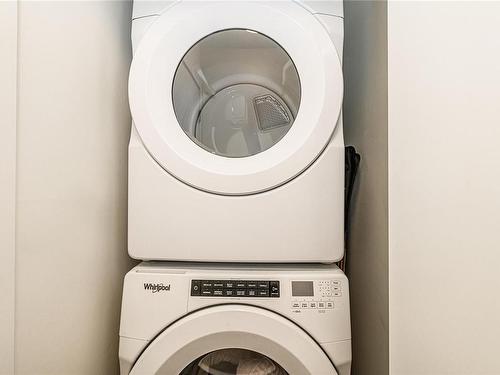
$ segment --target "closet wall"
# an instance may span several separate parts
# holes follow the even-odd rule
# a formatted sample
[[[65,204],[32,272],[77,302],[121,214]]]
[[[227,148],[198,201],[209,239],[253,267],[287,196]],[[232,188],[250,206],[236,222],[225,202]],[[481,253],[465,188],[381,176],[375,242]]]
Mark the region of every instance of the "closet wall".
[[[441,374],[500,374],[500,297],[500,244],[500,37],[500,2],[389,2],[388,25],[389,47],[389,170],[390,244],[390,309],[391,375]]]
[[[347,272],[350,279],[353,346],[353,375],[388,375],[389,353],[388,257],[388,190],[387,77],[387,3],[383,1],[345,1],[345,44],[344,65],[345,83],[344,120],[345,140],[347,145],[354,145],[362,157],[353,198],[350,241]]]
[[[1,283],[2,300],[0,317],[1,374],[12,374],[15,360],[15,374],[67,374],[78,375],[118,373],[118,332],[123,274],[133,266],[126,253],[127,149],[131,121],[127,101],[127,78],[131,55],[130,34],[131,2],[9,2],[0,4],[2,59],[0,98],[2,102],[1,173],[0,196],[1,260],[2,264]],[[14,269],[15,273],[15,301],[14,296]]]
[[[15,295],[15,218],[16,174],[16,101],[17,97],[16,82],[17,60],[17,2],[0,2],[0,107],[1,113],[0,128],[1,132],[0,141],[0,263],[2,267],[0,274],[0,294],[2,298],[0,305],[0,374],[12,374],[14,370],[14,325],[15,317],[14,313]]]

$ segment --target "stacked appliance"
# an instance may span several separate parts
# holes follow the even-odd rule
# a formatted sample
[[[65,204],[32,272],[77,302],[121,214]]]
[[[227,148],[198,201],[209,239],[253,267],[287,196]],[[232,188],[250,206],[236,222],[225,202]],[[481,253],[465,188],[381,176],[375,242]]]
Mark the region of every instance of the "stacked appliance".
[[[134,1],[132,28],[133,59],[129,79],[129,99],[133,120],[129,151],[129,255],[145,261],[127,274],[124,285],[120,334],[120,365],[122,374],[218,374],[257,375],[307,374],[349,374],[351,360],[348,280],[334,264],[344,256],[344,148],[341,111],[343,94],[342,57],[343,33],[343,6],[341,1],[185,1]]]

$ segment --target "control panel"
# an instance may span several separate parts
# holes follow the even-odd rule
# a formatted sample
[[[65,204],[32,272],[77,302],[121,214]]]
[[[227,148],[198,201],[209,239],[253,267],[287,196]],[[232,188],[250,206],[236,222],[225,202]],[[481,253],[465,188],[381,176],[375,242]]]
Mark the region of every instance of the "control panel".
[[[300,312],[307,309],[316,310],[325,310],[334,309],[335,305],[335,298],[338,298],[342,296],[342,286],[340,280],[313,280],[315,281],[300,280],[300,281],[291,281],[292,296],[291,307],[294,312]]]
[[[253,297],[257,298],[261,297],[280,298],[280,282],[275,280],[270,281],[268,280],[191,280],[191,296],[202,297]]]

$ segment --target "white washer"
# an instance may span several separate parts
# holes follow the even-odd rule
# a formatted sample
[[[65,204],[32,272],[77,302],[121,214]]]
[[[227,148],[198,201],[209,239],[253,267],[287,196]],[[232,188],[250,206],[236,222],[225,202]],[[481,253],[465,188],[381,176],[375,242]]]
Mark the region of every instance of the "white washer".
[[[139,1],[134,3],[132,34],[134,52],[129,81],[129,100],[134,124],[129,149],[129,254],[138,259],[241,262],[333,262],[343,257],[344,149],[341,111],[343,92],[341,61],[343,37],[343,9],[340,1]]]
[[[119,351],[121,374],[141,375],[145,374],[182,375],[205,374],[246,375],[267,373],[275,375],[349,375],[351,363],[351,342],[348,280],[335,265],[273,267],[273,266],[188,264],[178,263],[142,263],[125,276],[120,332],[120,347]],[[249,369],[260,367],[263,372],[253,372]]]

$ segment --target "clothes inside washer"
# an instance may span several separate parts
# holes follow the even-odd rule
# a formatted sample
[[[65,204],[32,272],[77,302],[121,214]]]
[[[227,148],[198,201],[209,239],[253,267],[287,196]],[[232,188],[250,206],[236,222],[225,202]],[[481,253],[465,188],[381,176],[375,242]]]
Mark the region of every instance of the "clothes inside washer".
[[[283,368],[267,357],[259,353],[243,349],[225,349],[212,352],[196,360],[179,375],[289,375]]]

